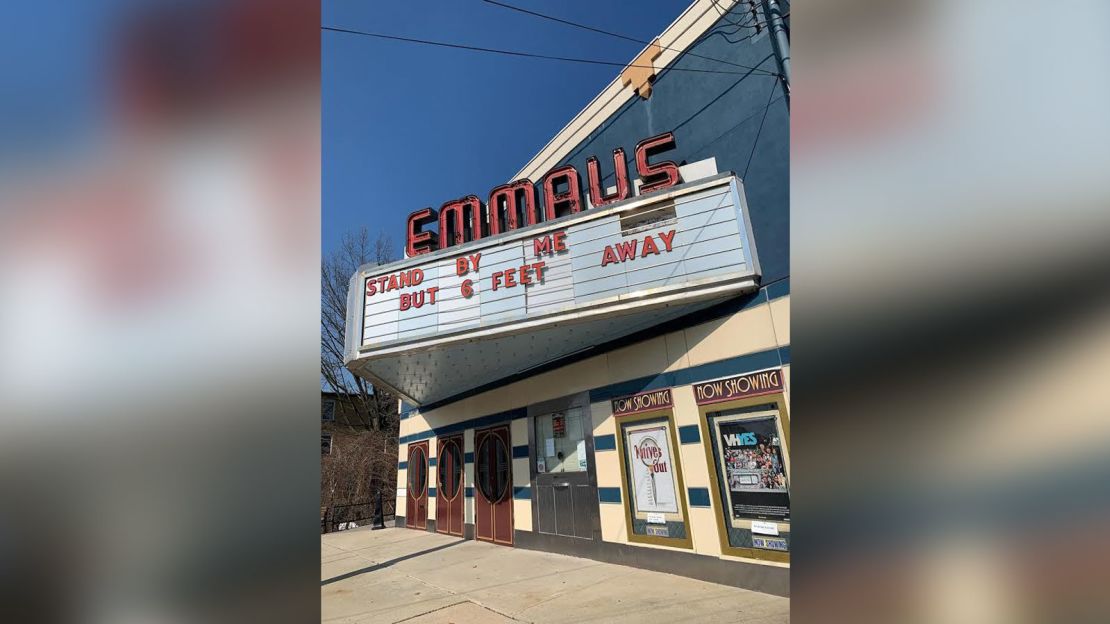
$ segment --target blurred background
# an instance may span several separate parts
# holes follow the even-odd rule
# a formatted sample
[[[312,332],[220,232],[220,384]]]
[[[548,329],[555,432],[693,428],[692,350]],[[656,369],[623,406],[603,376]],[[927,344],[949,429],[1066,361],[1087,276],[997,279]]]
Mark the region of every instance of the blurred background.
[[[1110,2],[1073,0],[1064,2],[852,0],[792,3],[792,323],[795,504],[792,612],[798,622],[1110,622],[1110,412],[1105,388],[1110,366]]]
[[[309,622],[318,619],[319,355],[319,6],[315,0],[4,2],[0,127],[0,622]]]
[[[301,0],[16,2],[2,6],[3,94],[0,100],[0,622],[307,622],[318,618],[318,496],[320,184],[319,5]],[[1110,371],[1110,8],[1106,2],[805,0],[791,3],[794,479],[793,617],[802,622],[1103,622],[1110,619],[1107,566],[1110,561],[1110,411],[1103,387]]]

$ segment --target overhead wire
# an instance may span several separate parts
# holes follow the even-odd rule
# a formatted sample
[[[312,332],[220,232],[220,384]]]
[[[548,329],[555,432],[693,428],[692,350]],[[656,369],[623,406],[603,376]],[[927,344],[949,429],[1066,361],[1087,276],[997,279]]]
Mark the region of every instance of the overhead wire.
[[[653,42],[598,28],[530,10],[494,0],[483,0],[483,2],[532,16],[593,32],[645,45],[649,45]],[[688,51],[658,44],[661,49],[678,52],[681,54],[713,61],[751,70],[757,70],[756,68],[726,60],[707,56]],[[766,72],[766,70],[758,70],[771,75],[777,75],[772,72]]]
[[[449,48],[521,57],[620,67],[635,67],[655,70],[655,66],[647,65],[637,65],[583,58],[548,55],[519,51],[490,48],[392,35],[330,26],[321,26],[321,30],[365,36],[375,38]],[[687,72],[738,75],[746,75],[756,71],[771,76],[778,76],[778,74],[750,67],[748,72],[691,68],[667,67],[667,71],[683,71]]]

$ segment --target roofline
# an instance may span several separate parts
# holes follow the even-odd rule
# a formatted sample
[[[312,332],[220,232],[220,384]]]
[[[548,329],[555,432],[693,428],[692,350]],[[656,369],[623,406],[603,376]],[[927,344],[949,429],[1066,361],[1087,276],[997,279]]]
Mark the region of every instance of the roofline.
[[[630,99],[638,96],[631,85],[627,88],[623,86],[620,73],[557,133],[513,176],[511,180],[526,178],[534,180],[541,176],[581,141],[568,145],[575,135],[614,102],[621,106]],[[719,21],[721,15],[714,11],[708,20],[704,18],[715,5],[727,11],[737,4],[738,0],[695,0],[657,37],[663,50],[654,64],[661,70],[673,62],[699,37]],[[676,45],[683,36],[693,32],[694,36],[683,45]],[[648,49],[650,43],[634,55],[630,64]]]

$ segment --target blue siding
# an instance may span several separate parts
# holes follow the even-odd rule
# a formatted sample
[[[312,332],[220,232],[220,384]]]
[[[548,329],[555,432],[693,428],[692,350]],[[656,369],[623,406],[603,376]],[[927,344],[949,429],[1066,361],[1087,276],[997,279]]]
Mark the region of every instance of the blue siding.
[[[473,498],[474,496],[474,488],[470,486],[466,486],[468,487],[465,487],[465,496],[468,498]]]
[[[700,433],[698,425],[685,425],[678,428],[680,443],[683,444],[696,444],[701,442]]]
[[[790,294],[790,289],[789,278],[767,285],[765,289],[768,297],[773,300]]]
[[[558,164],[572,163],[584,177],[587,157],[598,155],[606,184],[613,182],[612,149],[624,147],[631,175],[635,175],[634,146],[644,138],[672,130],[676,138],[677,148],[658,157],[682,163],[715,157],[719,171],[732,171],[744,178],[745,193],[765,283],[789,276],[789,114],[782,86],[774,77],[732,66],[739,74],[659,70],[648,101],[635,96],[601,123]],[[742,7],[738,6],[686,50],[701,56],[682,55],[668,67],[720,70],[722,65],[704,56],[775,73],[779,71],[769,35],[735,43],[729,40],[731,23],[746,19]]]
[[[398,469],[401,470],[407,469],[407,461],[399,461],[398,464]]]
[[[512,450],[512,458],[527,458],[529,455],[529,447],[526,445],[521,445],[519,446],[514,446]]]
[[[611,503],[620,504],[622,500],[621,491],[620,487],[597,487],[599,501],[602,503]]]
[[[594,436],[594,443],[595,451],[601,451],[616,450],[616,444],[615,435],[611,434],[604,434],[606,435]]]
[[[696,507],[710,507],[710,497],[708,488],[697,487],[695,488],[688,488],[689,500],[691,506]]]
[[[428,496],[434,498],[436,495],[436,488],[434,487],[429,487],[428,490]]]
[[[465,452],[464,455],[464,462],[467,463],[473,463],[474,461],[474,452]]]
[[[436,462],[437,458],[435,457],[429,457],[428,459],[428,463],[429,467],[433,467],[436,466]]]
[[[531,492],[529,486],[522,486],[520,487],[514,487],[513,495],[514,499],[525,500],[531,500]]]

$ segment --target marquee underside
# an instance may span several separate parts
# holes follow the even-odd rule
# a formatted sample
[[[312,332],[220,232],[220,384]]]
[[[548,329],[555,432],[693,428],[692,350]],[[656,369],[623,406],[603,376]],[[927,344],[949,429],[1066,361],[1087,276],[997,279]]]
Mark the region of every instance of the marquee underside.
[[[715,296],[679,304],[655,307],[642,307],[629,312],[597,319],[571,321],[507,335],[494,336],[364,358],[350,364],[352,371],[390,388],[411,403],[422,405],[440,401],[508,378],[607,342],[612,341],[708,307],[738,294],[734,292],[721,296]],[[753,290],[757,287],[752,284],[746,290]]]

